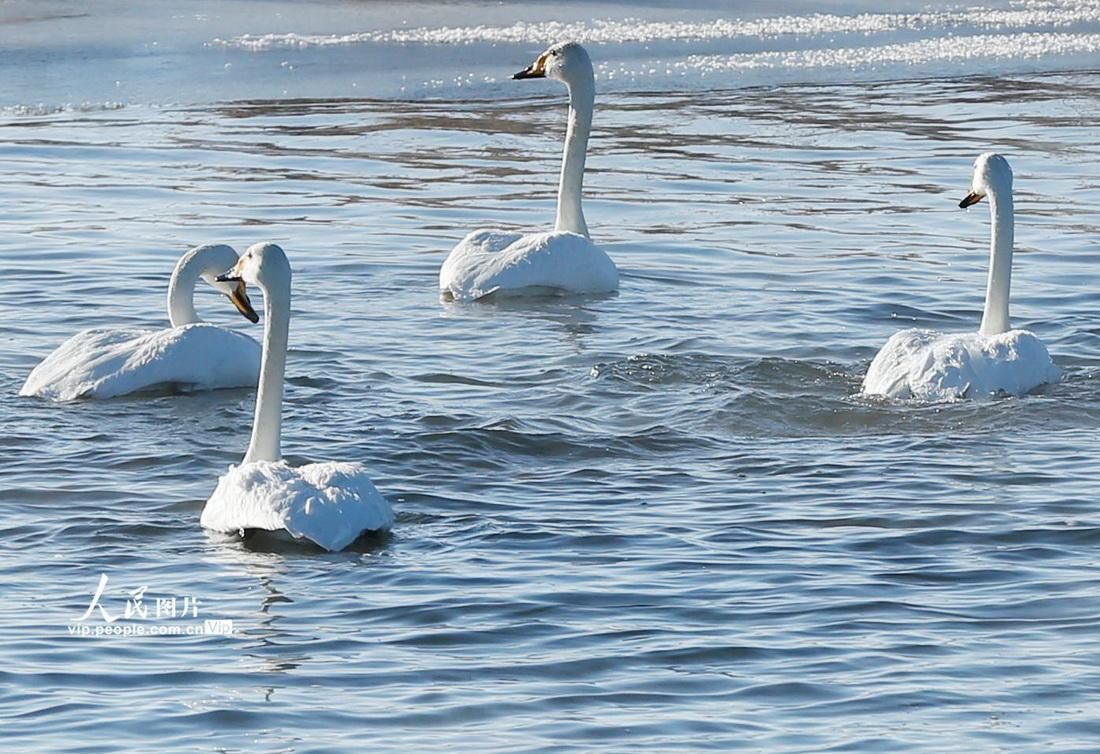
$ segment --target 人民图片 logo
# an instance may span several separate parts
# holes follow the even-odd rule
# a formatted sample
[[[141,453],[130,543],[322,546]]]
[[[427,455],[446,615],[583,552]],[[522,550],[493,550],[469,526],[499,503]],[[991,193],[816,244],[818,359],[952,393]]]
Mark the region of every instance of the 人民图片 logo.
[[[144,585],[129,591],[123,607],[109,609],[106,603],[110,599],[106,594],[109,576],[101,572],[99,582],[84,613],[70,622],[68,628],[70,635],[83,636],[151,636],[174,635],[233,635],[233,622],[229,619],[204,619],[199,623],[199,600],[192,595],[145,598],[149,587]]]

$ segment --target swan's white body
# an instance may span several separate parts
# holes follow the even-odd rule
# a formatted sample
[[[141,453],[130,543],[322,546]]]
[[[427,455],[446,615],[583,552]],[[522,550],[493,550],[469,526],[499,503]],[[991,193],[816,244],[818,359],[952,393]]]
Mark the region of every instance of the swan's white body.
[[[215,281],[215,276],[239,258],[231,247],[223,245],[205,245],[191,250],[180,259],[173,272],[168,294],[168,311],[171,327],[160,330],[129,328],[93,328],[74,335],[35,367],[20,390],[21,396],[37,396],[63,401],[85,398],[104,399],[164,386],[187,390],[201,390],[245,386],[255,383],[260,363],[260,346],[256,341],[239,332],[202,322],[194,308],[194,288],[200,277],[226,293],[246,316],[255,317],[241,288]]]
[[[441,267],[439,283],[441,294],[460,300],[474,300],[489,295],[521,295],[555,293],[602,293],[618,290],[619,275],[614,263],[606,253],[591,241],[582,208],[582,189],[587,146],[594,108],[595,84],[591,62],[585,49],[574,41],[552,46],[526,70],[516,74],[514,78],[557,78],[568,86],[570,101],[567,132],[559,188],[555,231],[549,233],[523,234],[497,229],[482,229],[469,234],[453,249]]]
[[[563,232],[524,234],[500,230],[479,230],[470,234],[453,250],[444,263],[440,274],[442,291],[457,300],[474,300],[491,294],[506,295],[563,292],[581,294],[614,291],[618,285],[618,271],[610,258],[587,238],[577,233]]]
[[[1009,299],[1014,233],[1011,168],[1002,156],[986,152],[975,161],[971,192],[959,205],[966,208],[988,195],[992,222],[991,260],[984,313],[978,333],[947,334],[921,329],[908,329],[892,336],[873,360],[863,381],[863,394],[895,398],[936,401],[1002,394],[1022,395],[1041,385],[1058,381],[1059,373],[1043,343],[1030,331],[1009,329]]]
[[[1058,381],[1058,374],[1043,343],[1030,331],[1015,330],[989,336],[978,333],[946,334],[924,329],[909,329],[897,333],[890,338],[873,361],[864,380],[864,394],[925,401],[951,400],[1004,393],[1018,395],[1026,393],[1041,384]]]
[[[274,244],[258,244],[250,248],[228,275],[259,286],[265,297],[265,326],[262,362],[252,435],[248,450],[240,466],[231,466],[203,508],[201,526],[216,531],[235,533],[251,530],[284,531],[296,538],[306,539],[331,552],[345,548],[366,531],[385,531],[393,526],[393,513],[387,501],[378,493],[361,463],[315,463],[293,468],[281,459],[281,415],[290,315],[291,270],[283,250]]]
[[[230,468],[220,479],[202,514],[201,524],[208,529],[225,532],[240,532],[252,529],[286,532],[296,539],[306,539],[329,551],[342,550],[366,531],[383,531],[392,528],[393,516],[389,505],[376,489],[360,464],[328,462],[314,463],[294,468],[282,460],[246,462]]]

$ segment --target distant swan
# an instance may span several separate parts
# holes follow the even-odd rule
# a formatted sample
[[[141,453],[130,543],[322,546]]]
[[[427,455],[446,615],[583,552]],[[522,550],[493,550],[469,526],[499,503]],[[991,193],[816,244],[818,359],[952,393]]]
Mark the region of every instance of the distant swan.
[[[242,281],[259,286],[265,297],[265,320],[263,353],[251,440],[242,464],[230,467],[207,502],[200,518],[203,528],[229,533],[259,530],[288,533],[295,538],[309,540],[329,551],[341,550],[366,531],[383,531],[392,528],[393,514],[388,502],[378,493],[361,464],[326,462],[292,468],[280,457],[281,417],[290,314],[291,268],[282,248],[274,244],[257,244],[248,249],[236,265],[217,280],[231,282]]]
[[[577,42],[565,42],[550,47],[528,68],[514,75],[512,79],[555,78],[567,84],[570,96],[567,132],[558,195],[556,227],[553,232],[526,234],[497,229],[482,229],[470,233],[449,253],[440,270],[440,293],[458,300],[474,300],[491,294],[600,293],[618,290],[619,275],[614,263],[606,253],[591,241],[581,206],[586,150],[593,114],[595,88],[593,68],[587,51]]]
[[[256,341],[243,334],[201,321],[194,308],[194,288],[200,278],[227,295],[239,311],[252,322],[259,321],[242,284],[216,282],[215,275],[237,262],[237,254],[230,246],[220,245],[202,245],[189,251],[180,258],[172,274],[166,299],[171,328],[160,330],[129,328],[95,328],[80,332],[61,345],[31,372],[20,391],[20,396],[37,396],[63,401],[85,398],[105,399],[165,385],[172,385],[190,390],[203,390],[254,384],[259,369],[260,347]]]
[[[991,258],[984,312],[979,332],[950,335],[923,329],[904,330],[891,337],[871,363],[863,383],[863,394],[934,401],[1003,393],[1021,395],[1042,384],[1059,381],[1059,373],[1040,339],[1030,331],[1009,329],[1009,295],[1014,237],[1014,218],[1011,169],[1004,157],[994,153],[985,153],[978,157],[974,165],[971,191],[958,205],[965,209],[988,195],[992,222]]]

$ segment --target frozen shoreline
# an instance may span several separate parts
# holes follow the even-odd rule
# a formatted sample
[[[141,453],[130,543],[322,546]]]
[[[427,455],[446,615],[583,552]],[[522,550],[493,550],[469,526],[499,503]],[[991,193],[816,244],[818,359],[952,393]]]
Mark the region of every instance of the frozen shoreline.
[[[819,13],[799,13],[780,3],[764,16],[750,6],[680,8],[607,3],[563,5],[509,3],[487,6],[466,4],[335,3],[299,5],[268,0],[215,3],[204,0],[183,5],[156,2],[135,7],[119,2],[67,8],[23,2],[7,7],[0,32],[6,52],[0,52],[0,106],[10,113],[136,105],[198,104],[249,99],[324,98],[509,97],[515,93],[498,86],[534,52],[556,39],[575,37],[595,47],[598,79],[603,90],[706,90],[789,83],[829,83],[964,75],[1100,69],[1100,5],[1089,2],[1001,2],[988,7],[906,4],[887,14],[876,4],[856,0],[825,4]]]

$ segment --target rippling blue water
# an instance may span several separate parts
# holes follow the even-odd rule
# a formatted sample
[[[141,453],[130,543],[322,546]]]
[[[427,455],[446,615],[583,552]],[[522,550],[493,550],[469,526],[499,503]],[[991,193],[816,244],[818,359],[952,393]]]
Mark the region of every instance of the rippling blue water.
[[[592,41],[593,58],[605,62],[586,184],[588,224],[625,274],[618,295],[465,305],[441,303],[434,288],[441,259],[467,230],[488,224],[537,229],[551,222],[565,99],[555,85],[504,80],[544,46],[503,35],[526,11],[514,6],[412,7],[408,27],[445,30],[482,21],[491,31],[448,41],[241,42],[243,34],[331,35],[380,28],[392,5],[312,5],[318,16],[285,21],[238,4],[153,10],[55,8],[57,19],[11,17],[0,35],[38,56],[1,59],[0,217],[0,731],[6,751],[492,752],[693,751],[1095,751],[1100,729],[1097,471],[1100,397],[1098,110],[1100,57],[1057,41],[1036,57],[994,38],[1019,33],[1092,34],[1088,4],[1004,7],[1078,9],[1070,28],[969,26],[1010,51],[973,60],[873,61],[878,47],[963,33],[935,20],[868,38],[840,64],[749,68],[737,75],[694,56],[846,48],[855,33],[684,40],[666,28],[653,38]],[[15,396],[31,367],[70,334],[92,325],[160,325],[168,273],[184,248],[213,240],[244,246],[262,239],[284,244],[296,271],[283,447],[292,460],[363,460],[399,515],[393,535],[339,554],[243,543],[202,532],[197,518],[220,473],[244,452],[251,418],[252,390],[58,404]],[[889,404],[856,396],[875,350],[900,327],[975,328],[984,292],[989,226],[985,207],[959,211],[973,157],[992,148],[1015,165],[1018,215],[1013,321],[1042,335],[1065,380],[1023,398],[939,405]],[[100,603],[117,616],[140,587],[151,609],[157,598],[198,599],[197,616],[118,622],[152,629],[232,619],[233,635],[82,636],[71,633],[104,573],[109,579]],[[560,11],[586,29],[642,11],[578,5]],[[357,77],[382,91],[354,93],[347,64],[397,52],[393,67]],[[222,324],[248,327],[213,291],[199,291],[201,313]],[[722,11],[652,8],[646,19],[707,21]],[[649,45],[672,57],[667,74],[612,76],[617,71],[645,72]],[[283,97],[268,69],[303,74]],[[114,24],[112,44],[88,42],[104,18]],[[251,69],[204,91],[205,75]],[[85,40],[76,51],[51,47],[50,37]],[[143,12],[169,29],[160,36],[139,23]],[[852,16],[875,9],[851,3],[828,12]],[[444,61],[439,83],[420,74]],[[96,613],[83,626],[110,628]]]

